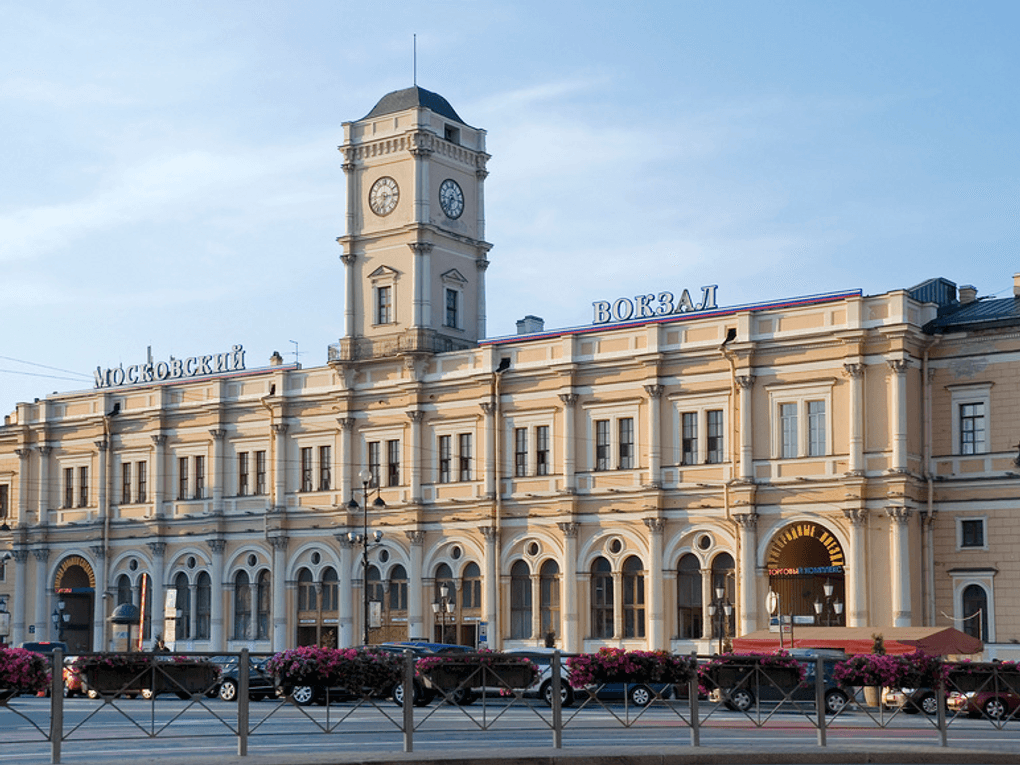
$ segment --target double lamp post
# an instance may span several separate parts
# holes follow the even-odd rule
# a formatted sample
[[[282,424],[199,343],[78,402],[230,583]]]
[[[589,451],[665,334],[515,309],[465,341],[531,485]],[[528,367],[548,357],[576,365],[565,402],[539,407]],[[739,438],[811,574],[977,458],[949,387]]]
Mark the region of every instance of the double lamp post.
[[[370,616],[369,612],[370,602],[368,579],[369,560],[368,555],[370,548],[380,543],[383,536],[382,530],[376,530],[369,536],[367,524],[368,504],[368,493],[372,483],[373,473],[367,469],[363,469],[357,474],[363,488],[363,505],[359,506],[352,492],[352,497],[347,506],[349,511],[356,512],[359,508],[363,510],[363,526],[362,533],[348,532],[347,537],[349,542],[354,546],[360,545],[362,549],[362,582],[363,604],[363,645],[369,645]],[[371,505],[378,510],[385,509],[387,503],[378,495]]]

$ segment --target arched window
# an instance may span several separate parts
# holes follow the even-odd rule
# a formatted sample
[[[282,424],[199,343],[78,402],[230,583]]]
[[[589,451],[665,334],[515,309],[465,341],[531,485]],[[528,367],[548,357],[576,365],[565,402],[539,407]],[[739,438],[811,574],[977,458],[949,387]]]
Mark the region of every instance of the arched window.
[[[703,605],[702,592],[702,579],[699,559],[694,555],[689,553],[682,556],[678,564],[677,577],[678,623],[678,638],[683,639],[698,639],[703,637],[702,610]]]
[[[437,642],[446,643],[457,643],[457,632],[456,615],[457,607],[456,586],[450,566],[444,563],[438,566],[435,573],[432,606],[434,622],[433,627]],[[446,596],[444,600],[442,593],[446,588]]]
[[[629,556],[623,564],[623,602],[624,638],[640,638],[645,636],[645,587],[642,561],[635,556]]]
[[[592,637],[599,638],[612,638],[614,634],[614,604],[613,581],[610,562],[605,558],[600,556],[591,565],[591,609]]]
[[[336,612],[338,607],[338,578],[336,570],[331,567],[327,567],[322,571],[321,606],[322,612]]]
[[[257,629],[256,639],[268,639],[270,635],[271,601],[271,577],[268,570],[263,570],[258,573],[257,580]]]
[[[961,602],[962,612],[962,628],[965,633],[984,641],[988,641],[988,601],[986,589],[976,584],[970,584],[964,588]]]
[[[546,560],[540,568],[540,613],[541,637],[546,638],[551,634],[555,637],[560,635],[560,581],[558,564],[552,560]]]
[[[198,639],[209,639],[211,626],[211,578],[207,572],[203,571],[198,574],[196,585],[196,629],[194,637]]]
[[[174,584],[176,591],[176,607],[178,615],[176,621],[175,640],[184,640],[192,637],[190,629],[191,621],[190,584],[186,574],[181,572],[174,578]]]
[[[479,616],[481,612],[481,576],[480,569],[477,563],[471,562],[465,566],[462,577],[461,596],[461,602],[462,614],[467,614]]]
[[[531,637],[532,633],[532,597],[530,571],[527,563],[522,560],[517,560],[511,568],[510,597],[510,639],[519,639]]]
[[[718,601],[720,589],[723,593],[722,602],[731,605],[729,618],[725,618],[725,610],[722,604],[717,604],[716,616],[712,622],[712,638],[726,637],[735,635],[735,624],[736,616],[735,601],[735,583],[734,560],[730,554],[725,552],[716,555],[712,562],[711,570],[712,584],[712,598]],[[723,634],[719,635],[720,625],[723,625]]]
[[[237,571],[234,580],[234,611],[233,640],[245,640],[249,638],[252,614],[250,579],[246,571]]]
[[[298,608],[299,612],[307,612],[316,611],[317,605],[316,588],[312,573],[308,568],[303,568],[299,570],[298,579]]]
[[[125,573],[117,578],[117,605],[128,604],[133,603],[131,582],[129,577]]]
[[[396,565],[389,571],[389,577],[387,607],[387,621],[394,616],[406,616],[408,591],[406,570],[400,565]]]

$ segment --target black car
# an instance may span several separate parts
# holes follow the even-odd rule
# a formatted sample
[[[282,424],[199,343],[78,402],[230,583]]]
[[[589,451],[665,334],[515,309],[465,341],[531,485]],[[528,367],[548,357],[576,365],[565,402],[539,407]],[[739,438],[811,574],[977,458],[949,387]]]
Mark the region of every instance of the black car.
[[[846,658],[842,651],[822,649],[808,649],[796,648],[789,651],[789,655],[802,663],[805,669],[804,680],[793,691],[785,691],[768,682],[755,683],[753,675],[733,688],[720,689],[723,704],[729,708],[738,711],[748,711],[759,701],[781,701],[785,699],[796,702],[814,702],[816,698],[815,677],[815,659],[819,657],[823,659],[824,703],[826,714],[836,714],[849,702],[849,697],[845,691],[837,686],[832,676],[835,665]]]
[[[240,665],[239,656],[216,656],[211,658],[211,662],[218,666],[221,672],[217,688],[211,689],[210,696],[217,695],[223,701],[237,701],[240,682],[239,677]],[[258,659],[249,657],[249,698],[254,701],[275,697],[277,693],[277,688],[273,675],[267,671],[265,665],[268,659]]]

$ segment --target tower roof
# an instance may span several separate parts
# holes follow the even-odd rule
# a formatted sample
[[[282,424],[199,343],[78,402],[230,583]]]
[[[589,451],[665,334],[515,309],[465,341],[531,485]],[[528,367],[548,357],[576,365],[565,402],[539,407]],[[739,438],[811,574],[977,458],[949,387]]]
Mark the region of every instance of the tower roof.
[[[382,97],[375,106],[363,119],[367,119],[408,110],[413,108],[424,107],[440,115],[466,125],[446,99],[440,95],[417,86],[392,92]]]

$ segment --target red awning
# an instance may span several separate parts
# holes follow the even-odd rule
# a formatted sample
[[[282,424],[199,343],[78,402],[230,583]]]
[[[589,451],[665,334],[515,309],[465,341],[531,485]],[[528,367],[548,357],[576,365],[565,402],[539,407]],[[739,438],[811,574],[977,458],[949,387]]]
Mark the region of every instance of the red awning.
[[[912,653],[919,650],[928,655],[967,655],[983,652],[983,642],[952,627],[794,627],[792,645],[789,633],[783,636],[783,647],[843,649],[849,655],[871,653],[875,634],[882,634],[887,654]],[[780,634],[763,629],[732,640],[734,652],[739,653],[761,652],[766,653],[780,650]]]

